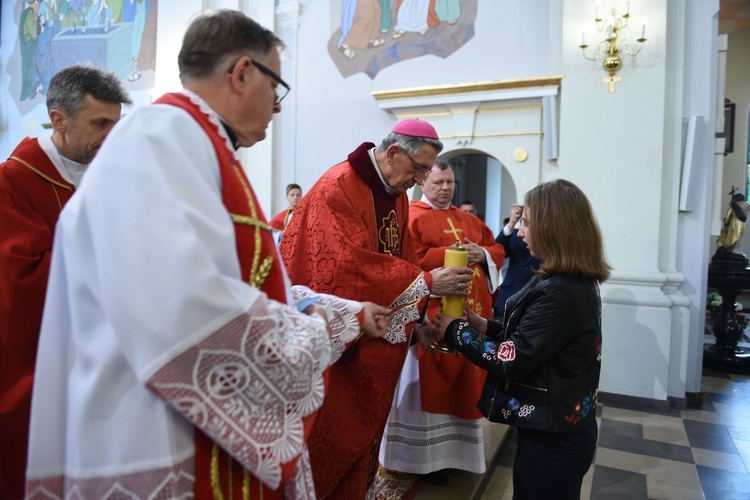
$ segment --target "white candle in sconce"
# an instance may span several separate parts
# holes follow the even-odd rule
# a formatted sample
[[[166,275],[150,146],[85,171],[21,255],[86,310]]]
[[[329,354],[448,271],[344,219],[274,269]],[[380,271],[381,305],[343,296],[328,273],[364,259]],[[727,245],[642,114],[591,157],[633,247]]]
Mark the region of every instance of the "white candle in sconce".
[[[587,45],[586,42],[586,26],[584,25],[582,26],[581,37],[581,45]]]
[[[641,39],[645,39],[645,32],[647,20],[644,16],[641,20]]]
[[[599,10],[601,3],[601,1],[600,0],[596,0],[595,5],[595,14],[594,18],[596,19],[600,19],[599,16]]]
[[[629,15],[630,13],[630,1],[627,1],[626,4],[626,15]]]

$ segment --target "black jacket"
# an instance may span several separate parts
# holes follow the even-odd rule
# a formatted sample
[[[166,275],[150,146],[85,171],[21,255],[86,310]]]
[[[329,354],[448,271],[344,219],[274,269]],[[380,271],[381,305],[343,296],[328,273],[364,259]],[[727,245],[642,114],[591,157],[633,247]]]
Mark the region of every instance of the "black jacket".
[[[601,304],[597,282],[561,275],[552,275],[545,277],[535,277],[522,289],[508,300],[504,327],[494,320],[488,320],[488,329],[485,335],[481,334],[464,320],[459,319],[452,322],[445,333],[445,342],[459,351],[476,365],[489,372],[477,408],[491,421],[515,425],[519,427],[553,432],[583,430],[594,422],[601,363]]]

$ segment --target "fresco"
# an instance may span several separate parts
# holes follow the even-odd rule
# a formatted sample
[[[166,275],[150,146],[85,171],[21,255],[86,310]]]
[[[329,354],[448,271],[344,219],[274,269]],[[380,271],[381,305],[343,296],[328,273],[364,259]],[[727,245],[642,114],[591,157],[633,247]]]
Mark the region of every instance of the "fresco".
[[[363,72],[373,79],[380,70],[401,61],[429,54],[444,58],[449,56],[473,37],[477,6],[477,0],[341,0],[341,16],[340,27],[333,33],[328,45],[329,54],[344,78]]]
[[[115,73],[122,79],[128,91],[154,87],[157,0],[18,0],[14,6],[13,16],[18,30],[18,35],[6,70],[10,76],[9,91],[21,114],[25,114],[44,101],[50,78],[59,70],[80,62],[92,63]]]

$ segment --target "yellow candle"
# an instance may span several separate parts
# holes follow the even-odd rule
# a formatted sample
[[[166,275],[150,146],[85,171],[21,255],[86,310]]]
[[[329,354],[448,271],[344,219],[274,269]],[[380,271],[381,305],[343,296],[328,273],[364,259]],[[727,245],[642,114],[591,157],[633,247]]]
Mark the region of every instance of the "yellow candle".
[[[446,249],[444,260],[444,267],[467,267],[468,261],[468,252],[457,243],[457,244]],[[459,317],[463,316],[463,309],[464,297],[460,296],[444,296],[442,299],[442,306],[441,308],[443,313],[454,317]]]

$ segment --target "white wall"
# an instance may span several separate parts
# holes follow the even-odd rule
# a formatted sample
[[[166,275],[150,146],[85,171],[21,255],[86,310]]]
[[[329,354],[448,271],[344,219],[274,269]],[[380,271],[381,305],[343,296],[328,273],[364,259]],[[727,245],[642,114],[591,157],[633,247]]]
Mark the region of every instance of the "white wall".
[[[638,57],[625,57],[615,94],[609,94],[600,79],[606,75],[599,63],[584,61],[576,47],[580,43],[581,25],[592,17],[592,4],[570,0],[565,2],[562,43],[564,78],[561,93],[559,176],[575,181],[589,196],[602,226],[608,255],[614,269],[611,280],[602,287],[604,311],[603,369],[601,391],[663,400],[669,397],[685,397],[689,338],[702,337],[695,313],[690,319],[689,294],[699,300],[693,311],[700,310],[700,292],[705,293],[704,269],[707,257],[703,244],[693,245],[705,220],[703,199],[691,219],[678,216],[680,169],[680,134],[682,115],[690,111],[710,119],[712,86],[711,13],[718,8],[718,1],[696,5],[670,0],[630,3],[635,19],[648,16],[647,42]],[[700,372],[700,363],[693,359],[690,376]],[[702,137],[708,152],[713,141],[709,133]],[[696,46],[684,44],[687,36],[695,37]],[[684,104],[686,88],[691,106]],[[605,12],[613,2],[603,2]]]

